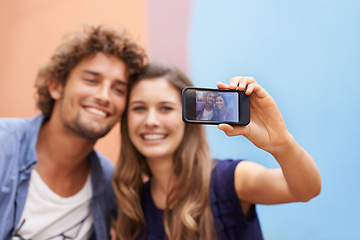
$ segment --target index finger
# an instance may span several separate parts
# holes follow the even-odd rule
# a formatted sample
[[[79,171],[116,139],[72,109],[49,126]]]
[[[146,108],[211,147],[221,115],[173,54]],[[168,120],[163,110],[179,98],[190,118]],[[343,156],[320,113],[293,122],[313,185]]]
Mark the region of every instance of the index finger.
[[[218,82],[217,85],[218,88],[221,89],[229,89],[229,84],[227,84],[222,82]]]

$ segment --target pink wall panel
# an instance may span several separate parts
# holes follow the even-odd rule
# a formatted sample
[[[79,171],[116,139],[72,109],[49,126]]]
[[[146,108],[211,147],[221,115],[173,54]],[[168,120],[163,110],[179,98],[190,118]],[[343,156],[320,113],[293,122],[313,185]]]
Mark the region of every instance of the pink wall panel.
[[[166,0],[148,0],[147,3],[148,39],[148,49],[150,60],[169,62],[175,65],[188,74],[188,31],[190,20],[192,0],[174,0],[170,1]]]

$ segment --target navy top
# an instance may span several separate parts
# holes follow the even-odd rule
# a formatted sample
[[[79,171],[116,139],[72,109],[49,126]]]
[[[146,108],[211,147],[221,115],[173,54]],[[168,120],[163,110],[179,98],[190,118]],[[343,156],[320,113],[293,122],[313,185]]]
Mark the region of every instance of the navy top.
[[[255,205],[252,206],[248,218],[245,217],[235,191],[234,182],[234,172],[237,165],[240,161],[226,160],[218,161],[211,175],[210,190],[210,204],[213,215],[215,228],[217,235],[220,240],[258,240],[263,238],[260,226],[256,212]],[[157,208],[154,203],[150,191],[150,181],[145,183],[143,192],[142,205],[147,226],[147,240],[154,240],[165,239],[165,232],[163,222],[163,215],[164,211]],[[141,237],[136,238],[141,240]]]

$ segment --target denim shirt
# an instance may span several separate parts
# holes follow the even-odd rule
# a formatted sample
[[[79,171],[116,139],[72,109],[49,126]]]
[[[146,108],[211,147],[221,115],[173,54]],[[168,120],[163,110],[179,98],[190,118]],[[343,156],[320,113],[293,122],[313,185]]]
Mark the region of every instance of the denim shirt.
[[[36,145],[39,131],[44,119],[44,115],[40,115],[32,119],[9,118],[1,118],[0,121],[0,240],[10,239],[13,235],[22,213],[24,207],[29,185],[31,172],[35,167],[37,162]],[[114,169],[113,164],[94,150],[89,155],[92,188],[93,194],[90,205],[94,224],[94,233],[91,239],[109,239],[110,214],[116,204],[111,182],[111,176]]]

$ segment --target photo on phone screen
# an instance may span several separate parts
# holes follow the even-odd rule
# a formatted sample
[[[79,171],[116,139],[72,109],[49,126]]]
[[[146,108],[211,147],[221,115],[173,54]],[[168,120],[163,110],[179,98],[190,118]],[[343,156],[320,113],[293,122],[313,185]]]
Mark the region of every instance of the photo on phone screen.
[[[249,104],[250,102],[249,97],[244,94],[243,92],[234,90],[212,89],[190,87],[183,89],[183,120],[188,123],[214,124],[225,123],[244,125],[248,124],[250,117],[250,108]]]
[[[238,122],[239,118],[238,113],[238,102],[239,104],[238,94],[234,92],[226,92],[204,91],[196,91],[196,120],[201,120],[224,121],[229,121]]]

